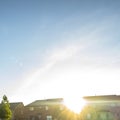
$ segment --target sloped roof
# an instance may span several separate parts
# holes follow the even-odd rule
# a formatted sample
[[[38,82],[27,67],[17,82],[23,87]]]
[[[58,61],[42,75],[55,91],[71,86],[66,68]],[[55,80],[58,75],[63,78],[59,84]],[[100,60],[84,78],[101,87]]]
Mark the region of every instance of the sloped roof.
[[[10,108],[12,111],[16,109],[15,108],[19,105],[24,103],[20,102],[16,102],[14,103],[10,103]]]
[[[102,95],[100,96],[87,96],[83,97],[85,100],[90,101],[97,101],[101,100],[108,101],[112,101],[110,100],[114,101],[117,100],[115,101],[120,101],[120,95]]]
[[[35,107],[43,105],[54,105],[52,104],[56,105],[54,104],[58,105],[56,104],[62,104],[63,100],[63,98],[57,98],[53,99],[47,99],[41,100],[37,100],[25,106],[28,107]]]

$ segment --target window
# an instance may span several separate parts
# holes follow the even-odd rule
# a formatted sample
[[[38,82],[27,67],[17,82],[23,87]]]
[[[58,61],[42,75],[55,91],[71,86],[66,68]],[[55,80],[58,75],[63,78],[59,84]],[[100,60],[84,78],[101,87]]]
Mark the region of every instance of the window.
[[[46,116],[47,120],[52,120],[52,116],[48,115],[50,116]]]
[[[102,120],[106,120],[107,118],[106,113],[102,112],[100,115],[100,119]]]
[[[38,116],[39,120],[41,117],[40,113]]]
[[[29,110],[32,111],[34,110],[34,107],[30,107]]]
[[[60,110],[63,110],[63,106],[60,106]]]
[[[91,118],[91,114],[89,112],[87,115],[87,119],[90,119]]]
[[[32,120],[35,120],[35,117],[32,117]]]
[[[21,111],[21,114],[23,114],[23,111]]]
[[[114,102],[113,104],[112,102],[111,107],[115,107],[116,106]]]
[[[48,106],[46,106],[45,109],[48,110]]]
[[[35,120],[35,117],[34,116],[30,116],[29,119],[30,120]]]

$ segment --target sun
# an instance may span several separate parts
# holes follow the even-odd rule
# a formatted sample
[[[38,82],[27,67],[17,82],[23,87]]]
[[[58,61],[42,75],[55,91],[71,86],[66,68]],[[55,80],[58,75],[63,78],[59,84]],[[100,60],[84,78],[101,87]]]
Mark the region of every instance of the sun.
[[[64,102],[65,106],[69,108],[71,110],[76,113],[80,113],[85,105],[86,104],[83,98],[76,99],[74,98],[64,98]]]

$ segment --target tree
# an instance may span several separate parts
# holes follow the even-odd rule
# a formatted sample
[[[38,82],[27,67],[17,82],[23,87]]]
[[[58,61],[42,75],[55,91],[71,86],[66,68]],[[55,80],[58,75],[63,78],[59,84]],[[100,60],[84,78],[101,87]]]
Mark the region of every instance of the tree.
[[[86,105],[83,109],[80,114],[80,120],[97,120],[98,118],[97,108],[95,108],[91,106]]]
[[[9,120],[11,118],[12,114],[12,112],[11,112],[9,103],[8,99],[6,95],[5,96],[4,94],[3,99],[0,105],[0,118],[3,120]]]

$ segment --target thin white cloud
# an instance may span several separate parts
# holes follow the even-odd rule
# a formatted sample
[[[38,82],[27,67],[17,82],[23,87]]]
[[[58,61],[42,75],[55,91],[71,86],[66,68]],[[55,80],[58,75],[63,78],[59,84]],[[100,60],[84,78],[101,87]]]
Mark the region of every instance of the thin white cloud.
[[[77,37],[73,36],[70,41],[72,42],[62,46],[58,46],[54,48],[49,50],[46,55],[43,65],[39,68],[37,68],[34,72],[29,74],[24,78],[22,87],[16,91],[14,98],[22,99],[26,98],[26,103],[29,101],[45,97],[57,97],[61,96],[65,97],[76,97],[76,95],[79,97],[85,95],[103,94],[116,93],[120,92],[120,91],[116,91],[118,90],[118,84],[120,77],[119,73],[120,71],[119,69],[116,69],[114,62],[119,61],[114,55],[115,54],[111,54],[114,50],[110,51],[103,47],[102,49],[102,45],[111,37],[104,35],[104,31],[108,30],[108,29],[105,24],[107,22],[103,22],[101,26],[97,26],[90,28],[86,33],[85,31],[88,27],[84,28],[84,34],[81,36],[78,35]],[[70,39],[68,38],[63,38],[66,39]],[[119,55],[116,57],[119,58]]]
[[[45,62],[43,66],[34,72],[30,74],[24,79],[22,87],[16,92],[15,98],[19,95],[18,99],[22,98],[21,99],[25,97],[26,95],[26,99],[25,103],[27,103],[31,101],[32,100],[47,97],[57,97],[61,96],[66,97],[64,96],[70,97],[75,96],[76,98],[76,95],[80,97],[84,95],[94,94],[109,93],[109,92],[114,93],[116,90],[114,86],[111,85],[117,85],[113,82],[118,82],[119,77],[120,79],[119,70],[115,70],[111,68],[109,68],[110,64],[110,61],[108,64],[108,62],[110,58],[103,56],[100,57],[106,57],[103,59],[101,58],[97,58],[97,56],[91,56],[88,50],[90,46],[79,44],[75,45],[71,45],[60,48],[59,48],[52,50],[46,58],[45,56]],[[98,60],[100,60],[103,62],[98,62]],[[111,91],[110,88],[114,88]],[[108,88],[108,90],[105,89]]]

